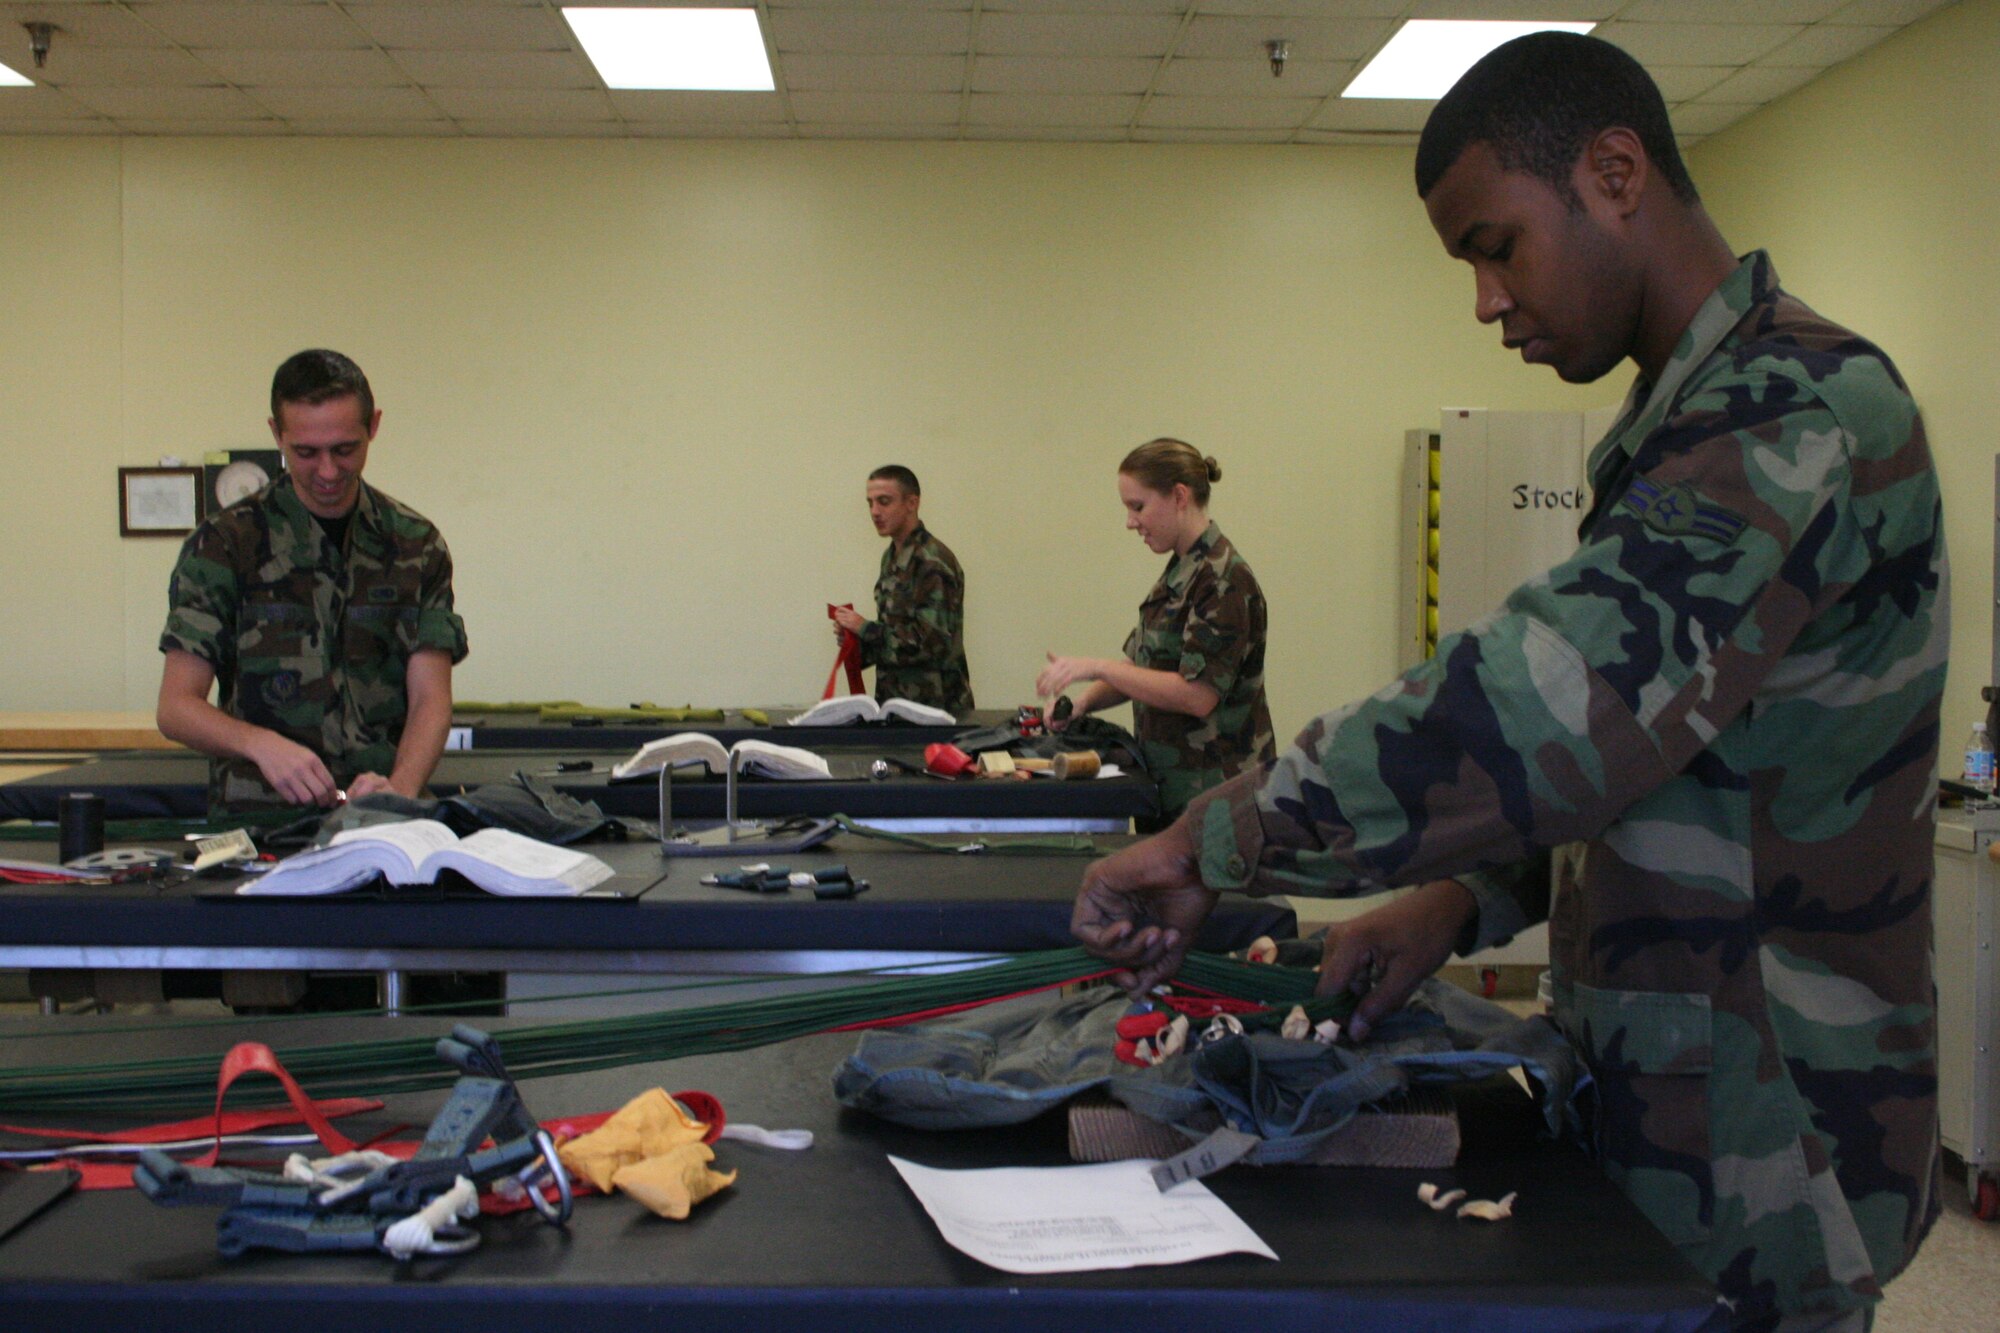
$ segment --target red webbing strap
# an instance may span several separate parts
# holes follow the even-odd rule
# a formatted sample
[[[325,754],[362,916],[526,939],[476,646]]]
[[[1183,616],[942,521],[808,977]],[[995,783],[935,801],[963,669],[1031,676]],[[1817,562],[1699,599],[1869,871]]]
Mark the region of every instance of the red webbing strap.
[[[862,672],[860,642],[852,632],[843,628],[840,632],[838,652],[821,699],[835,698],[836,684],[844,667],[846,672],[847,694],[864,693]],[[829,604],[827,608],[828,619],[833,619],[837,610],[852,610],[852,604],[837,606]]]
[[[234,1046],[223,1059],[219,1073],[214,1119],[217,1137],[216,1145],[206,1155],[190,1164],[198,1166],[214,1166],[219,1159],[224,1096],[235,1080],[244,1073],[261,1072],[277,1078],[299,1120],[313,1131],[331,1154],[339,1154],[354,1151],[357,1145],[337,1130],[315,1102],[309,1097],[285,1069],[268,1046],[254,1042],[243,1042]]]
[[[213,1116],[151,1125],[113,1132],[102,1132],[0,1124],[0,1132],[26,1136],[86,1143],[121,1144],[146,1144],[183,1141],[205,1135],[236,1135],[300,1122],[298,1114],[290,1109],[275,1107],[225,1112],[219,1124]],[[326,1099],[316,1104],[321,1114],[331,1119],[382,1108],[382,1101],[365,1098]]]

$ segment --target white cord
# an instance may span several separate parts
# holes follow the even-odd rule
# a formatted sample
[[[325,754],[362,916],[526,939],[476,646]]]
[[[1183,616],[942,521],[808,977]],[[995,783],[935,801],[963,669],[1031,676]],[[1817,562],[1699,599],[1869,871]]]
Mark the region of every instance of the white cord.
[[[468,1178],[458,1175],[452,1187],[414,1214],[390,1226],[380,1240],[381,1247],[398,1260],[406,1260],[416,1254],[440,1254],[457,1253],[472,1247],[461,1239],[439,1244],[437,1231],[460,1220],[473,1218],[479,1213],[478,1192]]]
[[[731,1122],[725,1125],[718,1136],[721,1139],[733,1139],[772,1148],[794,1151],[808,1149],[813,1146],[814,1138],[812,1131],[800,1129],[772,1130],[755,1125]]]

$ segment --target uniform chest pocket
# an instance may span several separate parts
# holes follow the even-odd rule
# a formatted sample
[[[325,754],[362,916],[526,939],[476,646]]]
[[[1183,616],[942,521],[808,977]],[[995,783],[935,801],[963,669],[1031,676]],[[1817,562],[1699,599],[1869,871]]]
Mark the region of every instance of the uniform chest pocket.
[[[1680,1246],[1706,1241],[1714,1224],[1715,1194],[1712,1162],[1710,1087],[1714,1061],[1712,1011],[1707,995],[1607,990],[1576,984],[1569,1027],[1586,1048],[1598,1095],[1594,1143],[1607,1173],[1669,1239]]]
[[[316,618],[311,608],[283,598],[259,597],[254,592],[242,602],[239,620],[238,645],[239,658],[245,660],[295,657],[306,652],[316,636]]]
[[[347,613],[351,633],[363,640],[387,647],[398,647],[407,651],[415,642],[419,620],[419,608],[414,605],[362,603],[350,606]]]

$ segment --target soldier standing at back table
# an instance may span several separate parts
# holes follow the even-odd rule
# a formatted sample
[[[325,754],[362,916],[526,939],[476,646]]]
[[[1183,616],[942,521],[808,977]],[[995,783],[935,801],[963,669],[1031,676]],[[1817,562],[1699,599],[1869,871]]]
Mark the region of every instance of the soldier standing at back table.
[[[1268,615],[1265,599],[1248,563],[1207,514],[1211,484],[1222,479],[1218,463],[1181,440],[1160,437],[1131,451],[1120,464],[1116,483],[1130,528],[1157,554],[1172,553],[1169,563],[1140,606],[1139,623],[1126,640],[1123,659],[1049,655],[1035,685],[1038,697],[1051,700],[1077,681],[1091,682],[1073,702],[1078,717],[1130,700],[1134,709],[1134,732],[1161,790],[1162,819],[1138,821],[1140,832],[1155,831],[1177,816],[1194,796],[1257,764],[1275,759],[1274,735],[1263,684]]]
[[[1937,1215],[1938,1151],[1930,888],[1939,709],[1949,639],[1938,485],[1915,404],[1884,353],[1785,294],[1766,254],[1735,258],[1687,178],[1658,89],[1632,58],[1599,39],[1543,33],[1504,45],[1468,72],[1432,113],[1417,151],[1417,187],[1445,250],[1474,268],[1477,317],[1568,382],[1594,382],[1630,356],[1641,370],[1622,415],[1591,456],[1594,497],[1578,551],[1387,688],[1313,722],[1268,773],[1247,774],[1197,799],[1174,827],[1091,868],[1072,919],[1079,937],[1145,987],[1174,972],[1220,888],[1347,895],[1414,883],[1412,894],[1329,932],[1319,988],[1364,991],[1349,1031],[1357,1038],[1442,963],[1548,915],[1556,1017],[1595,1079],[1584,1128],[1609,1176],[1724,1294],[1737,1330],[1860,1330]]]
[[[381,418],[361,368],[337,352],[313,349],[288,358],[273,378],[270,425],[287,470],[256,494],[211,517],[185,543],[172,577],[157,720],[163,734],[211,757],[209,803],[215,811],[290,805],[331,805],[342,787],[351,798],[382,790],[420,797],[442,752],[451,720],[451,669],[467,652],[464,624],[453,608],[451,559],[441,536],[430,522],[360,479]],[[219,706],[207,700],[219,680]]]
[[[877,618],[872,621],[845,607],[833,613],[838,629],[854,633],[861,643],[862,665],[876,667],[875,697],[882,702],[898,697],[943,709],[962,719],[975,708],[963,642],[964,576],[956,557],[946,545],[931,535],[918,516],[921,494],[915,473],[905,467],[889,464],[870,473],[866,489],[870,517],[878,534],[890,538],[875,587]]]

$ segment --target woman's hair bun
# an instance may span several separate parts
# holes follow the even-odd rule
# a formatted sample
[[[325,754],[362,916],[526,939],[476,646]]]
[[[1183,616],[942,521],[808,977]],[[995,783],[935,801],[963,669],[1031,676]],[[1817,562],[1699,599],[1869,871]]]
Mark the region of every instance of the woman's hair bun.
[[[1218,462],[1213,456],[1204,456],[1202,461],[1205,467],[1207,478],[1212,483],[1219,481],[1222,477],[1222,471]]]

